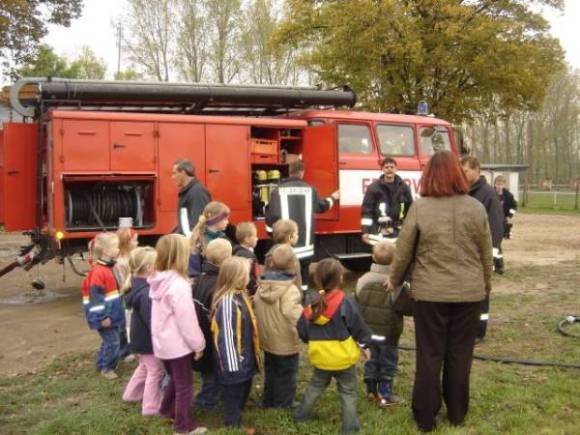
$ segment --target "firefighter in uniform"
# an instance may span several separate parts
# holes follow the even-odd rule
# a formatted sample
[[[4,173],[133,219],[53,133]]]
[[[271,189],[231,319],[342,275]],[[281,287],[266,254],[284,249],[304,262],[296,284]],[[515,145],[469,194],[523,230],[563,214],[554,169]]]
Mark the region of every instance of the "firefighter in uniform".
[[[368,187],[365,193],[361,209],[361,216],[362,238],[364,242],[371,244],[383,238],[396,238],[403,221],[413,201],[412,193],[409,187],[397,174],[397,161],[389,156],[381,160],[381,167],[383,174]]]
[[[293,248],[300,263],[303,291],[308,290],[309,266],[314,255],[315,237],[315,227],[314,214],[326,212],[340,199],[339,190],[326,198],[321,198],[315,188],[303,180],[304,172],[304,164],[300,159],[289,164],[289,178],[281,181],[279,187],[272,190],[266,211],[266,230],[271,234],[274,223],[280,219],[290,219],[295,221],[298,227],[298,242]]]
[[[504,268],[503,255],[501,249],[501,242],[504,234],[503,213],[501,206],[494,188],[488,184],[484,176],[480,174],[480,164],[477,158],[472,156],[466,156],[461,159],[462,168],[470,185],[469,195],[481,202],[484,206],[487,213],[492,241],[493,253],[494,271],[499,274],[503,274]],[[490,299],[489,292],[482,304],[482,309],[478,331],[477,338],[480,342],[485,337],[489,315],[489,307]]]

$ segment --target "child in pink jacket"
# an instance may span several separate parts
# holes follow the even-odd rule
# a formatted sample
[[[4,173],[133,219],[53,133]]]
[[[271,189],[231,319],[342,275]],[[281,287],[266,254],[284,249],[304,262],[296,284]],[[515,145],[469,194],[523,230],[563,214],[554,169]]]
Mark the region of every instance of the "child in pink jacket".
[[[202,357],[206,343],[198,322],[191,294],[191,286],[187,279],[187,269],[190,252],[188,240],[183,235],[171,234],[160,238],[156,246],[157,256],[155,265],[156,273],[148,279],[150,286],[150,295],[152,302],[151,333],[154,353],[157,358],[161,359],[170,377],[170,382],[165,390],[159,414],[174,420],[174,433],[198,434],[207,432],[207,428],[197,426],[190,412],[193,394],[192,379],[192,353],[195,360]]]

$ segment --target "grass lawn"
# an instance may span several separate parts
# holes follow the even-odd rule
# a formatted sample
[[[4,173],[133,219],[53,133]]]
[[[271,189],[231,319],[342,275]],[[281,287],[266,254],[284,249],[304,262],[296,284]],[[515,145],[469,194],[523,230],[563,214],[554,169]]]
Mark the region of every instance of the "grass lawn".
[[[580,210],[575,210],[575,192],[544,192],[530,191],[528,194],[528,202],[525,208],[522,208],[523,211],[547,211],[580,213]],[[523,199],[523,192],[520,191],[519,198],[521,203]]]
[[[105,381],[93,369],[92,354],[74,354],[64,356],[38,373],[0,379],[0,434],[34,433],[39,434],[171,434],[171,425],[159,418],[141,418],[139,405],[123,403],[120,398],[124,386],[135,364],[121,365],[119,381]],[[444,408],[440,414],[438,434],[494,434],[505,433],[576,434],[580,432],[580,370],[530,367],[475,361],[473,367],[470,411],[464,427],[452,428],[446,423]],[[555,332],[556,322],[579,307],[578,288],[578,261],[546,266],[524,266],[511,268],[505,276],[495,278],[507,291],[495,294],[492,300],[492,322],[486,343],[475,350],[479,354],[538,360],[555,360],[580,364],[580,343],[578,339],[563,337]],[[340,406],[335,387],[331,386],[318,403],[316,419],[306,424],[296,425],[288,411],[262,411],[255,405],[260,401],[262,379],[257,377],[245,418],[246,423],[255,426],[260,434],[318,434],[337,433],[340,428]],[[396,382],[396,392],[406,400],[407,405],[387,410],[380,409],[366,400],[361,377],[360,388],[359,412],[364,434],[401,434],[416,433],[409,406],[414,372],[414,352],[402,351],[400,355],[400,369]],[[199,412],[198,417],[201,423],[210,427],[214,434],[240,433],[221,429],[221,413]],[[310,365],[303,359],[300,372],[299,398],[310,376]],[[413,344],[413,323],[407,318],[402,343]],[[541,285],[545,281],[551,284],[549,291]],[[350,288],[354,280],[346,282]]]

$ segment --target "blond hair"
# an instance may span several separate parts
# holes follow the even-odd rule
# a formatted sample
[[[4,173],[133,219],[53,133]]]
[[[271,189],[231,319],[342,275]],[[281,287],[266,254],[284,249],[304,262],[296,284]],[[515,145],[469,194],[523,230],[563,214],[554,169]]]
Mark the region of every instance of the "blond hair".
[[[218,267],[228,258],[232,256],[232,245],[228,240],[224,239],[214,239],[207,245],[206,252],[206,258],[208,262]]]
[[[250,237],[257,232],[257,228],[253,222],[242,222],[237,225],[235,236],[238,243],[242,244],[246,238]]]
[[[194,251],[200,251],[204,255],[208,243],[204,235],[205,231],[208,226],[207,221],[223,213],[227,218],[230,213],[230,208],[225,204],[217,201],[213,201],[208,203],[199,217],[198,222],[192,231],[190,238],[191,250]]]
[[[226,296],[229,293],[240,291],[245,291],[249,282],[250,263],[247,259],[240,257],[230,257],[223,262],[220,268],[216,285],[216,291],[214,295],[212,306],[212,316],[215,312],[216,308],[222,298]]]
[[[298,234],[298,227],[295,221],[290,219],[286,220],[280,219],[273,226],[273,239],[275,243],[282,244],[288,243],[291,238],[293,234]]]
[[[97,260],[102,258],[104,256],[104,252],[112,247],[116,244],[118,245],[119,241],[117,234],[110,232],[101,232],[96,235],[89,243],[89,258],[93,260]]]
[[[274,246],[271,252],[269,260],[270,268],[290,273],[295,273],[297,258],[293,250],[289,245],[284,244],[281,244]]]
[[[157,251],[151,247],[147,246],[145,247],[138,247],[130,253],[128,265],[129,272],[122,287],[122,290],[126,290],[130,288],[132,279],[136,276],[146,274],[149,268],[154,268],[155,266],[157,255]]]
[[[392,242],[385,240],[378,242],[373,248],[373,251],[372,255],[375,262],[380,265],[390,265],[393,260],[395,252],[395,246]]]
[[[132,228],[123,227],[117,230],[117,235],[119,239],[119,246],[120,256],[124,257],[128,257],[131,252],[131,242],[133,238],[136,234]]]
[[[179,234],[169,234],[160,238],[156,245],[157,257],[155,263],[155,270],[160,271],[173,270],[177,272],[185,278],[188,279],[188,265],[191,251],[186,237]]]

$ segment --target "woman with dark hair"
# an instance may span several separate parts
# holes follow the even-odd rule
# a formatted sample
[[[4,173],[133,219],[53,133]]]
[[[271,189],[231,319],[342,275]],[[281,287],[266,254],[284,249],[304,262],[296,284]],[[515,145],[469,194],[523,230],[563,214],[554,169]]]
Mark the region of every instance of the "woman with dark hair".
[[[411,295],[415,302],[413,310],[417,351],[412,406],[414,417],[421,431],[432,431],[436,425],[436,416],[441,406],[441,372],[443,368],[442,391],[449,421],[454,425],[461,425],[468,411],[469,393],[469,379],[474,345],[479,319],[481,302],[491,290],[492,248],[488,219],[483,205],[468,195],[468,183],[456,157],[448,151],[441,151],[434,154],[423,172],[420,192],[422,196],[410,209],[398,239],[396,253],[387,287],[391,291],[401,285],[407,273],[411,269]]]

